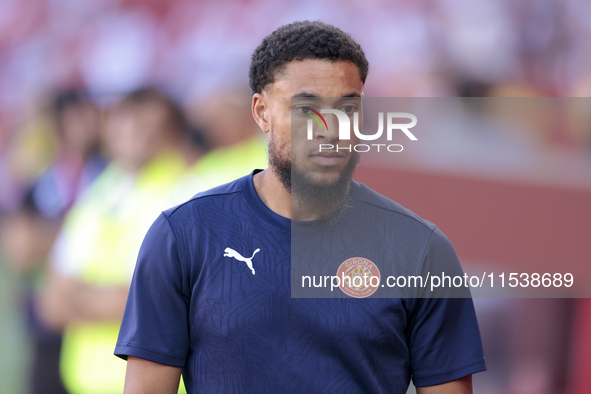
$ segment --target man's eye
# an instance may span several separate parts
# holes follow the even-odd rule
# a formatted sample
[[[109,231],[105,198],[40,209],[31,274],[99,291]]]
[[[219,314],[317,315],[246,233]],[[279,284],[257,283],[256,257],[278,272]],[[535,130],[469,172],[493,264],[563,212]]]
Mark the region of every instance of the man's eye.
[[[354,112],[356,109],[356,107],[352,105],[347,105],[343,107],[343,111],[346,113],[350,114]]]
[[[307,107],[303,106],[305,107],[300,107],[298,108],[302,113],[307,114],[311,114],[312,112],[311,108],[309,107]]]

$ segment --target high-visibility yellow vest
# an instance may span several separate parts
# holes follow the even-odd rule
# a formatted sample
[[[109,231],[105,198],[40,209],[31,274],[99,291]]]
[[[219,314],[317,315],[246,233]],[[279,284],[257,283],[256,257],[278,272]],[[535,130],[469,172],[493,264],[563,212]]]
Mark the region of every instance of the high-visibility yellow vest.
[[[106,169],[71,211],[66,219],[62,233],[60,251],[56,256],[71,261],[68,274],[85,283],[100,286],[129,286],[140,245],[151,224],[162,211],[183,201],[172,201],[171,191],[185,168],[183,160],[177,155],[167,153],[156,158],[134,177],[113,164]],[[65,386],[71,394],[102,394],[119,393],[123,392],[126,362],[113,355],[121,321],[75,324],[66,328],[63,339],[60,369]]]
[[[267,139],[263,136],[257,135],[244,141],[231,146],[217,149],[210,152],[203,156],[190,170],[193,173],[209,188],[223,184],[232,181],[250,173],[255,169],[263,169],[267,168],[268,159],[267,146]]]

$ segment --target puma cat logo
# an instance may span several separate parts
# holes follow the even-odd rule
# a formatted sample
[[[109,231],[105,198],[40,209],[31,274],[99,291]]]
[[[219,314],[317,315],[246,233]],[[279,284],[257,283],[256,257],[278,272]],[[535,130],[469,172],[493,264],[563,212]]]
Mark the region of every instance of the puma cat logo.
[[[231,257],[236,259],[239,261],[241,261],[245,262],[252,272],[253,275],[255,275],[255,271],[253,267],[252,260],[256,253],[260,251],[259,247],[255,250],[250,258],[246,258],[244,257],[234,250],[228,247],[224,250],[224,257]]]

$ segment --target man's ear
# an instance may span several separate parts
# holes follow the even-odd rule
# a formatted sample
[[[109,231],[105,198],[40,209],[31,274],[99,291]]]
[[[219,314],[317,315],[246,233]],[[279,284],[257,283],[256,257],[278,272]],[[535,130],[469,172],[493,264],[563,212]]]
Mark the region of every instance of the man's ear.
[[[263,132],[268,133],[270,129],[270,124],[268,120],[268,102],[269,96],[263,89],[262,93],[255,93],[252,98],[252,114],[255,121]]]

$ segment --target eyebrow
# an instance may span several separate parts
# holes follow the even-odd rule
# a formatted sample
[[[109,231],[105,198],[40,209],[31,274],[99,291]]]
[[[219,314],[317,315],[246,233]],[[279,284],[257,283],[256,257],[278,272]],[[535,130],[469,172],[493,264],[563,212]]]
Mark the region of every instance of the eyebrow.
[[[320,98],[319,94],[307,92],[304,91],[291,96],[291,98]],[[341,98],[348,98],[361,97],[361,94],[357,92],[352,92],[348,94],[340,97]]]

